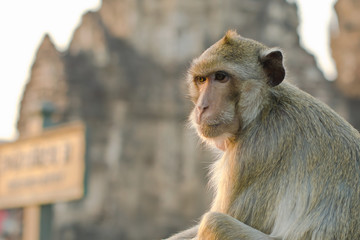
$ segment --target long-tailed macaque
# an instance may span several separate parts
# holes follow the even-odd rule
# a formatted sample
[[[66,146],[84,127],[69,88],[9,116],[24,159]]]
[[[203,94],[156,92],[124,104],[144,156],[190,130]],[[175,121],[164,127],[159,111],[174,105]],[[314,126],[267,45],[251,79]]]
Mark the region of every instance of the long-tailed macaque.
[[[299,89],[283,81],[285,77],[282,52],[275,48],[269,48],[253,40],[244,38],[230,30],[225,36],[193,61],[188,73],[188,81],[190,96],[195,106],[190,117],[192,124],[202,139],[207,143],[223,151],[222,157],[214,163],[211,169],[211,185],[214,189],[215,195],[211,208],[201,219],[199,225],[175,235],[169,239],[234,240],[283,239],[297,240],[302,239],[360,239],[360,133],[327,106]]]

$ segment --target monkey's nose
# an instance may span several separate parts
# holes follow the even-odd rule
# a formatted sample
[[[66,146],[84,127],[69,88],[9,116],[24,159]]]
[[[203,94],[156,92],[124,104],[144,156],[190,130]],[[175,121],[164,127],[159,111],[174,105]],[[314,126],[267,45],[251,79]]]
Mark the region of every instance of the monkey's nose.
[[[197,124],[200,124],[202,116],[205,111],[205,110],[209,108],[209,106],[205,105],[207,106],[202,105],[198,105],[197,108],[197,116],[196,120]]]
[[[197,108],[199,112],[203,112],[210,107],[207,105],[198,105]]]

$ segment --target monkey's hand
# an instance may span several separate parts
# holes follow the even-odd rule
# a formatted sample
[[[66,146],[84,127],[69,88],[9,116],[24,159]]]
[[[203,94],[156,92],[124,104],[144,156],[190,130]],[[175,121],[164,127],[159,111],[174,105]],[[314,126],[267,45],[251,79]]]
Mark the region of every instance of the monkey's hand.
[[[197,240],[196,236],[198,231],[199,226],[197,225],[191,228],[174,235],[169,238],[163,240]]]
[[[214,212],[208,212],[203,216],[198,232],[198,240],[239,240],[237,239],[246,240],[272,240],[276,239],[265,234],[247,225],[228,215],[222,213]]]

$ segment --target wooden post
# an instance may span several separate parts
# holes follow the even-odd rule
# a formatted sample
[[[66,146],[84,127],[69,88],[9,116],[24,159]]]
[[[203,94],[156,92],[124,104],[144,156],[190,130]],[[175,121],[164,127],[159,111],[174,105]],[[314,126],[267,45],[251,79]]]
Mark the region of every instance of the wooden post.
[[[48,205],[36,206],[30,206],[22,208],[24,212],[23,223],[23,240],[51,240],[52,225],[53,211],[52,204],[46,204]],[[51,116],[55,109],[51,103],[45,102],[42,107],[41,113],[42,115],[42,128],[37,129],[44,129],[53,125],[51,120]]]
[[[38,206],[29,206],[23,208],[23,228],[22,239],[25,240],[37,240],[39,239],[40,221],[40,207]]]

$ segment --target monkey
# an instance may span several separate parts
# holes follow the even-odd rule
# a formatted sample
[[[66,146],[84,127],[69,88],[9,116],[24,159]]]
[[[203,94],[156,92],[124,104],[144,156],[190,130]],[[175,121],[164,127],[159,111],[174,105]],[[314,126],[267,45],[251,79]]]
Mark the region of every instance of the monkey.
[[[174,235],[168,239],[228,240],[279,239],[301,240],[306,239],[360,239],[360,134],[352,126],[325,104],[299,89],[285,79],[285,70],[282,50],[278,48],[271,48],[254,40],[243,37],[233,30],[229,30],[225,36],[194,59],[188,71],[187,82],[190,98],[194,105],[189,120],[202,140],[222,152],[221,157],[213,163],[210,169],[210,185],[214,191],[214,198],[209,211],[204,214],[197,225],[187,230]]]

